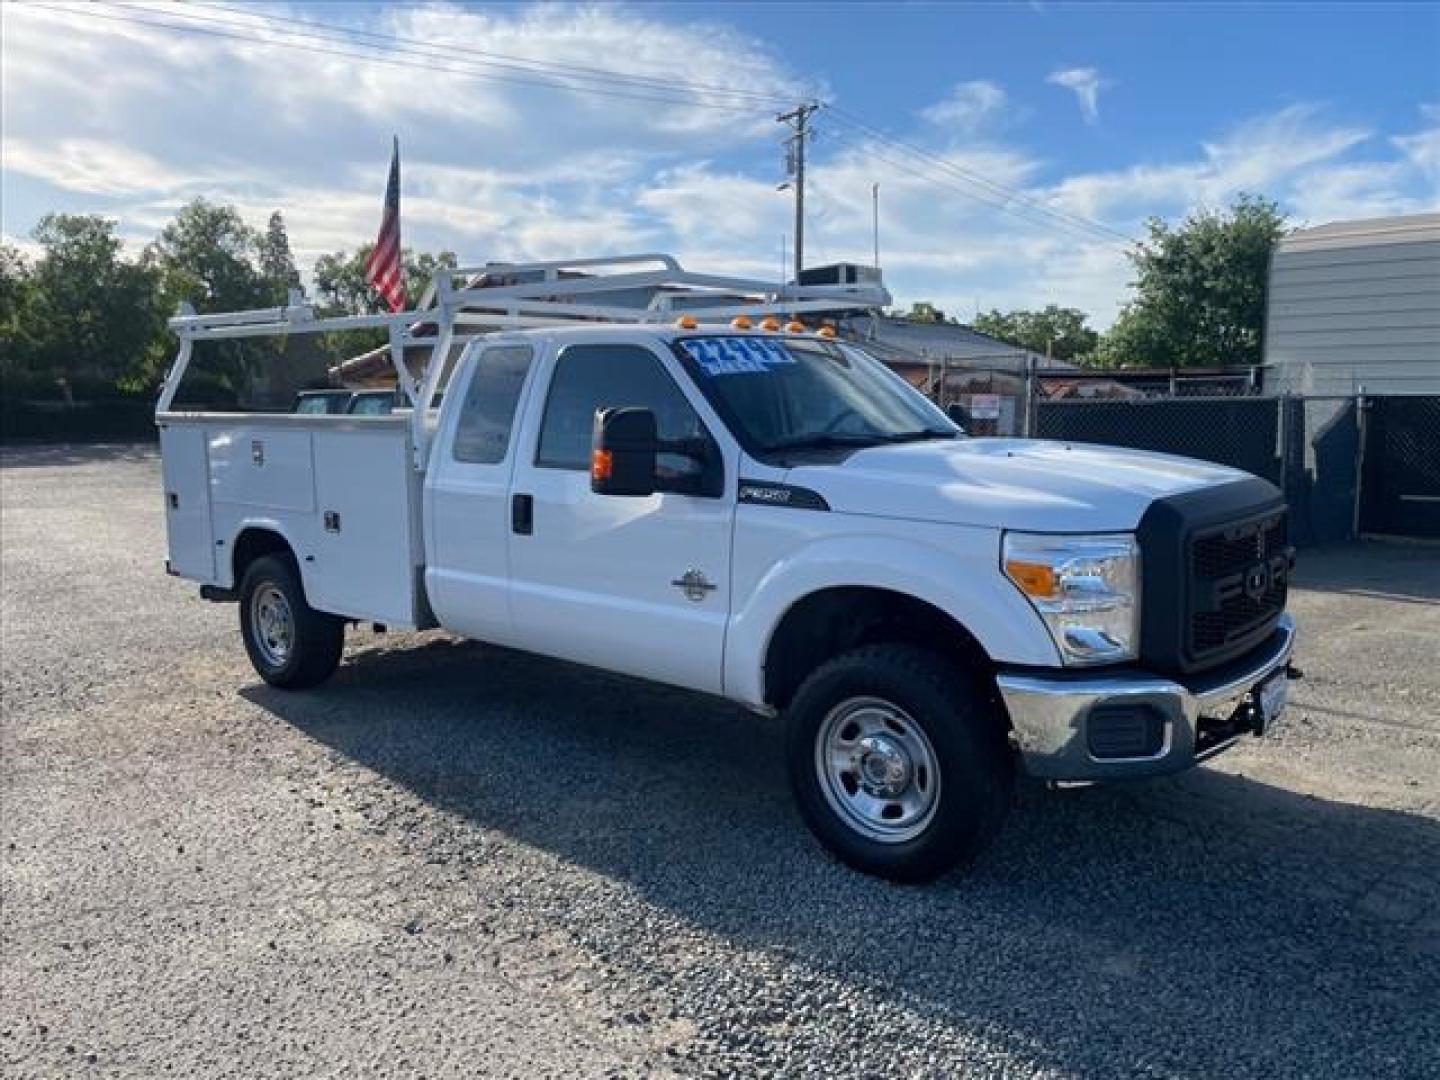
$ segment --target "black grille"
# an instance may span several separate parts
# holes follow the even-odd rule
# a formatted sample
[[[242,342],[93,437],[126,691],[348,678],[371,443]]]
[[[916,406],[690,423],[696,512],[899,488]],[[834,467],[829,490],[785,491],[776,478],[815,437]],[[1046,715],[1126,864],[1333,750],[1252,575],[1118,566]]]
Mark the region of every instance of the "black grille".
[[[1193,604],[1190,622],[1189,654],[1198,661],[1217,651],[1227,651],[1269,629],[1285,606],[1290,571],[1293,564],[1293,549],[1289,547],[1286,516],[1284,512],[1210,531],[1192,539]]]
[[[1136,530],[1142,553],[1141,662],[1150,670],[1183,676],[1216,668],[1260,644],[1271,632],[1283,606],[1290,562],[1284,502],[1280,492],[1266,481],[1252,477],[1155,499],[1142,517]],[[1246,590],[1246,573],[1262,562],[1275,568],[1253,599]]]

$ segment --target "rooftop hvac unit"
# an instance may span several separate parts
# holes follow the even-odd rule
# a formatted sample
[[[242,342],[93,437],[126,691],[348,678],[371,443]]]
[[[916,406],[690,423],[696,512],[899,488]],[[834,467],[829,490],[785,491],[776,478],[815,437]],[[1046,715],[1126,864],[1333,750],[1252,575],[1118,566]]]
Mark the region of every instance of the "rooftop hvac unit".
[[[882,279],[881,272],[878,267],[849,263],[837,263],[823,266],[808,268],[801,271],[798,284],[802,286],[835,285],[879,285]]]

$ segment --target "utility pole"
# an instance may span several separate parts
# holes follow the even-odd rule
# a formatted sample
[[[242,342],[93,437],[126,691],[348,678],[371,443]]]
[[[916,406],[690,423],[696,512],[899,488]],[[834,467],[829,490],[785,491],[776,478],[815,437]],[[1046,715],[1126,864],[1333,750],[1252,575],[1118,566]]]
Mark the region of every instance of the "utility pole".
[[[795,194],[794,254],[795,280],[798,286],[803,265],[805,159],[810,117],[822,107],[818,102],[801,103],[789,112],[777,116],[777,122],[788,124],[795,132],[787,140],[787,173],[791,179],[789,184],[781,186],[793,186]]]

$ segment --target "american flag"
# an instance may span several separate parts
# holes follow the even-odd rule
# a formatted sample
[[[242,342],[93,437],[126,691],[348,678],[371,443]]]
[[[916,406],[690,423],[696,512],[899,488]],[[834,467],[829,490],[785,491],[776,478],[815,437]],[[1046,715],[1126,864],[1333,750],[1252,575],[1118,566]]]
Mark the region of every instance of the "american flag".
[[[377,240],[365,263],[365,280],[377,290],[392,312],[398,312],[406,306],[406,286],[401,256],[399,195],[400,175],[398,141],[396,136],[385,197],[382,221]]]

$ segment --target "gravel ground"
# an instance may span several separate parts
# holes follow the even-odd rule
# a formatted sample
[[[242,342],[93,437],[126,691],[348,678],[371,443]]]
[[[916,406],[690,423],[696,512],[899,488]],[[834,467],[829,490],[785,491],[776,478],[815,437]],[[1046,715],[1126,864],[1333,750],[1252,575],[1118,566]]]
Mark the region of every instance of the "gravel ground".
[[[1295,605],[1304,631],[1294,705],[1278,732],[1179,779],[1058,792],[1024,784],[1003,838],[972,872],[921,889],[886,885],[840,868],[809,839],[786,793],[776,726],[719,703],[435,635],[353,635],[341,673],[320,691],[286,695],[261,686],[244,660],[232,607],[202,603],[191,586],[165,578],[157,461],[144,447],[7,451],[3,471],[3,681],[0,966],[0,1070],[7,1076],[662,1076],[666,1075],[911,1076],[1440,1077],[1440,551],[1375,545],[1304,554]]]

